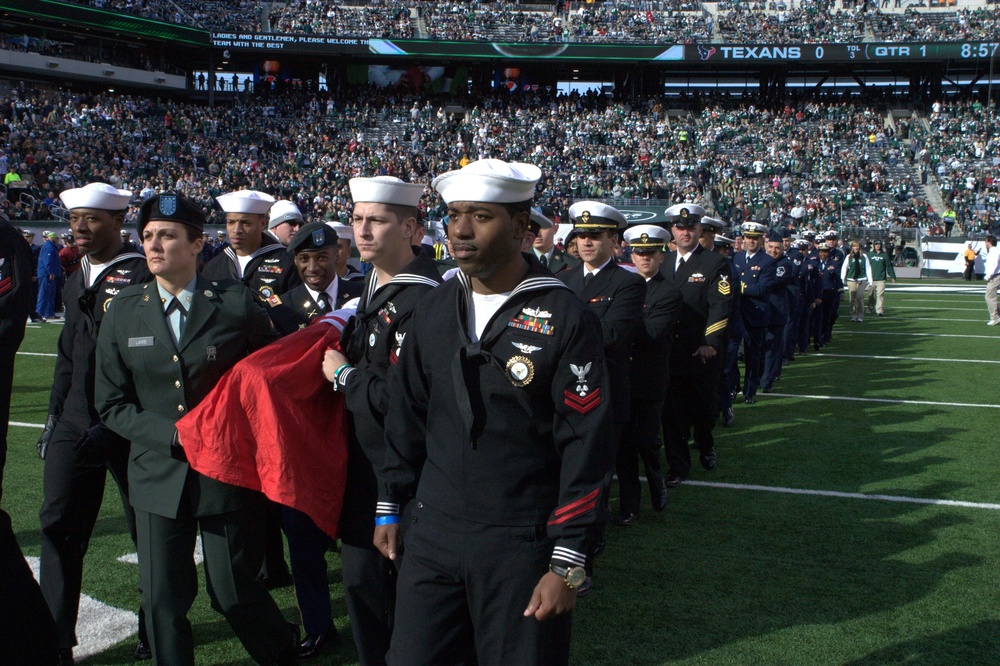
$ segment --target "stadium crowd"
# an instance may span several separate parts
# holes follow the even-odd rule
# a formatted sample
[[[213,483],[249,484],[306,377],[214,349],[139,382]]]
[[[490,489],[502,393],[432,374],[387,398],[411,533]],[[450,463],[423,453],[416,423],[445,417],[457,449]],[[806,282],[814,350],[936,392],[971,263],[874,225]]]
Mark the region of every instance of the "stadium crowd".
[[[564,215],[572,199],[589,198],[641,201],[699,201],[727,221],[762,220],[774,225],[787,218],[802,223],[857,223],[883,225],[903,217],[908,227],[926,223],[931,209],[914,175],[926,155],[905,145],[912,127],[908,121],[891,121],[875,106],[848,106],[832,100],[770,105],[706,99],[697,113],[668,117],[661,99],[616,100],[595,94],[563,96],[499,91],[478,95],[466,113],[445,114],[441,103],[420,95],[365,86],[348,91],[344,98],[312,99],[302,96],[240,99],[234,106],[217,108],[119,95],[82,96],[65,93],[18,92],[1,105],[0,175],[9,189],[3,207],[12,219],[45,219],[60,191],[97,178],[147,197],[157,191],[176,189],[199,201],[208,213],[218,193],[246,186],[295,200],[309,216],[344,220],[349,206],[348,178],[370,171],[412,179],[429,177],[477,158],[530,159],[545,169],[539,199]],[[985,198],[993,191],[993,164],[970,165]],[[428,197],[422,205],[431,220],[443,217],[441,206]]]

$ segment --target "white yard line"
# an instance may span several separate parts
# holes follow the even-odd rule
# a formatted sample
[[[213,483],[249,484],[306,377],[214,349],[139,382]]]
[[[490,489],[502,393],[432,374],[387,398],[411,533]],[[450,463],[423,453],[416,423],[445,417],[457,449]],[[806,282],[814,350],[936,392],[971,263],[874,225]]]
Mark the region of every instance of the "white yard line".
[[[55,353],[48,353],[28,352],[24,352],[18,351],[17,355],[33,356],[48,357],[55,357],[58,355]]]
[[[801,495],[807,495],[851,499],[873,500],[877,501],[945,506],[994,510],[1000,510],[1000,504],[947,500],[876,494],[853,493],[834,491],[765,486],[748,484],[739,484],[685,480],[683,486],[698,486],[737,490],[746,490]]]
[[[820,353],[809,353],[806,357],[825,357],[844,358],[863,359],[896,360],[928,362],[951,362],[964,363],[987,364],[1000,364],[1000,360],[968,359],[942,358],[916,357],[905,357],[885,355],[864,355],[842,354]]]
[[[845,327],[837,329],[838,335],[842,333],[853,334],[882,335],[908,336],[923,337],[965,338],[974,339],[989,339],[1000,340],[1000,335],[973,335],[951,334],[924,333],[902,332],[890,332],[864,331]]]
[[[991,408],[1000,409],[1000,404],[988,404],[932,401],[882,398],[868,398],[844,396],[840,396],[805,394],[800,395],[780,393],[769,393],[764,397],[771,397],[804,399],[867,402],[889,404],[901,404],[935,406],[985,408]]]

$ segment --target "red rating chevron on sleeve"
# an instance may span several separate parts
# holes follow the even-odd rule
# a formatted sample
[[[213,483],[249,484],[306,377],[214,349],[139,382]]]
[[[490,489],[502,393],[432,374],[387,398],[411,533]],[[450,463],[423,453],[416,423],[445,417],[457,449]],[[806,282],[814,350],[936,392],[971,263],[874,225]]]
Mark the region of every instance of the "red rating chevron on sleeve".
[[[580,396],[571,391],[564,390],[565,404],[572,409],[582,414],[586,414],[601,404],[601,393],[600,389],[596,389],[584,396]]]

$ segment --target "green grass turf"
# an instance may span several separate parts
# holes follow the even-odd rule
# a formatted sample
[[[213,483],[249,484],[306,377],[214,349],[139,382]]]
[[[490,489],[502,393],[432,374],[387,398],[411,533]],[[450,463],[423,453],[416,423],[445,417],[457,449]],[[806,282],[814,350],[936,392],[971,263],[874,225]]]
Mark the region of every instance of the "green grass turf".
[[[610,528],[608,550],[598,561],[594,592],[574,612],[573,664],[942,664],[1000,664],[1000,621],[996,613],[1000,574],[997,533],[998,510],[787,494],[687,484],[671,491],[667,512],[657,515],[644,506],[639,524],[629,529]],[[759,395],[757,405],[736,404],[736,426],[716,429],[719,466],[712,474],[695,468],[691,480],[987,503],[998,503],[995,481],[1000,455],[996,448],[1000,409],[854,402]],[[863,324],[851,324],[845,303],[832,343],[823,354],[1000,360],[1000,327],[988,327],[982,294],[888,293],[886,318],[866,316]],[[808,354],[786,367],[774,392],[1000,405],[1000,365],[846,358]],[[134,610],[136,569],[115,559],[131,551],[115,486],[110,482],[85,569],[84,592],[111,605]],[[34,453],[38,430],[12,426],[3,500],[27,555],[37,555],[42,464]],[[17,361],[11,421],[43,423],[54,358],[21,355]],[[203,592],[192,610],[199,664],[241,664],[250,662],[223,619],[212,611]],[[348,664],[356,660],[339,581],[339,559],[329,554],[335,617],[344,639],[340,649],[314,664]],[[31,328],[21,351],[52,353],[59,326]],[[86,661],[95,664],[129,664],[135,637]],[[850,330],[985,336],[977,339],[857,334]],[[274,592],[288,619],[297,617],[290,589]],[[965,283],[934,281],[954,287]]]

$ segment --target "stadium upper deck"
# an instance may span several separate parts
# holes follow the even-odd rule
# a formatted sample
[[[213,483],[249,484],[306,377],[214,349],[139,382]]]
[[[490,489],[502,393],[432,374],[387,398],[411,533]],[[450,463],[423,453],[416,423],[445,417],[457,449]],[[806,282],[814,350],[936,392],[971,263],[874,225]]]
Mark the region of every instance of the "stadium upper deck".
[[[623,43],[674,43],[737,41],[745,43],[822,43],[993,40],[1000,34],[997,7],[982,0],[963,0],[961,8],[925,6],[912,0],[879,0],[867,3],[783,0],[777,2],[699,3],[688,0],[607,0],[603,2],[528,4],[505,2],[461,2],[454,0],[378,0],[344,3],[321,0],[297,0],[285,3],[263,3],[246,0],[144,0],[90,0],[84,4],[170,22],[200,26],[213,31],[260,32],[378,38],[529,42]]]

